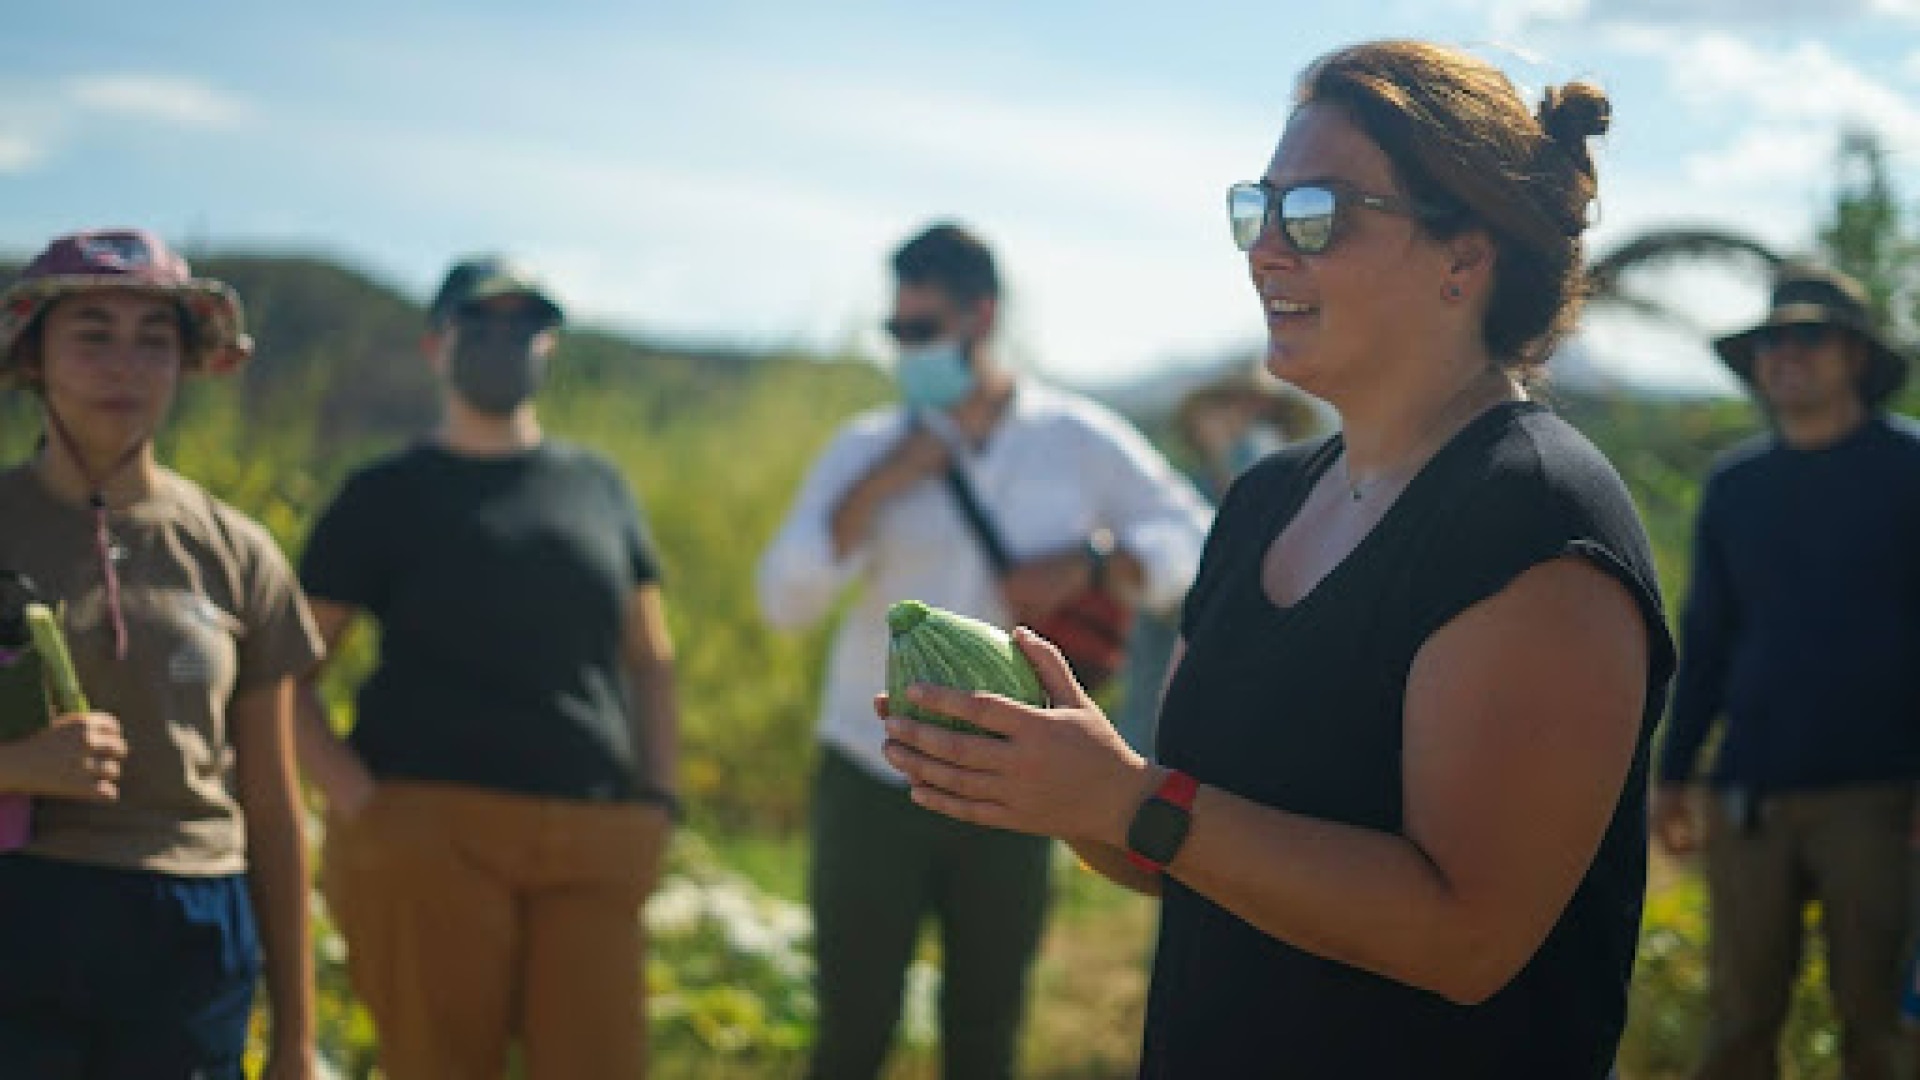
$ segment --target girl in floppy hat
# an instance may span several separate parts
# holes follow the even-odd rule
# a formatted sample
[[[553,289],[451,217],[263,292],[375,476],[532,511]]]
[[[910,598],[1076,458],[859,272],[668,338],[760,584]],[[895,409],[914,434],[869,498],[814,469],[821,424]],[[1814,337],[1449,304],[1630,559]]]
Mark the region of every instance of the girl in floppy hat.
[[[264,529],[158,462],[152,442],[184,374],[236,371],[252,352],[238,299],[226,284],[193,277],[186,263],[149,232],[80,232],[56,239],[0,297],[0,383],[28,388],[40,401],[46,430],[35,457],[0,474],[0,568],[30,578],[40,595],[60,606],[81,681],[97,712],[49,717],[36,733],[0,746],[0,792],[33,796],[33,823],[24,847],[0,855],[0,1059],[31,1077],[239,1077],[261,952],[265,951],[274,1022],[268,1076],[312,1075],[312,976],[307,945],[306,874],[290,733],[293,679],[318,662],[320,642],[288,565]]]

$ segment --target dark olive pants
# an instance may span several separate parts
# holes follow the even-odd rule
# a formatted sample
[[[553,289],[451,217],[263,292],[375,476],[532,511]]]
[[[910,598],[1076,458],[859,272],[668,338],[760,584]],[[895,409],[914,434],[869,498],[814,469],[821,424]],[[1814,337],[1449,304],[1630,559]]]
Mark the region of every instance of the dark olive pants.
[[[1717,798],[1709,820],[1706,867],[1710,899],[1710,1026],[1708,1047],[1697,1080],[1766,1080],[1778,1076],[1778,1045],[1801,964],[1806,908],[1817,900],[1827,950],[1829,987],[1840,1026],[1844,1076],[1851,1080],[1885,1080],[1894,1076],[1899,1032],[1897,1009],[1900,970],[1910,908],[1908,837],[1915,799],[1910,787],[1855,787],[1767,798],[1757,816],[1743,827]]]
[[[809,1075],[814,1080],[865,1080],[879,1076],[900,1017],[905,981],[921,926],[929,915],[939,924],[942,965],[940,1016],[943,1075],[947,1080],[1001,1080],[1012,1075],[1027,996],[1029,975],[1042,935],[1048,901],[1052,848],[1049,840],[958,823],[914,806],[903,787],[887,784],[830,747],[823,749],[814,791],[810,891],[815,927],[819,1019]]]

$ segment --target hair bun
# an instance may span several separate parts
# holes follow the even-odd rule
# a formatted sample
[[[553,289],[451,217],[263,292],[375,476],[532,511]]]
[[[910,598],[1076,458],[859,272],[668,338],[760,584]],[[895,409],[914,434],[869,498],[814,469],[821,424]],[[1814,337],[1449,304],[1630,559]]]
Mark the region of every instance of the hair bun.
[[[1550,138],[1568,148],[1581,148],[1589,138],[1606,134],[1610,124],[1611,106],[1606,94],[1598,87],[1588,82],[1571,82],[1562,86],[1548,88],[1543,97],[1538,114],[1539,123]]]

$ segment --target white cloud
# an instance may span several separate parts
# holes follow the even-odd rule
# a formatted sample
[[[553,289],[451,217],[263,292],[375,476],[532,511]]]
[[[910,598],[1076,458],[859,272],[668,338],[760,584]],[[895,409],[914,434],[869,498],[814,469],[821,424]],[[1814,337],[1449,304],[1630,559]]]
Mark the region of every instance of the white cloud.
[[[1754,188],[1780,192],[1804,190],[1831,171],[1837,144],[1834,131],[1824,126],[1795,125],[1782,127],[1754,126],[1737,135],[1731,143],[1692,155],[1684,163],[1684,173],[1689,182],[1706,191],[1724,192],[1737,188]]]
[[[1863,124],[1876,131],[1894,147],[1920,148],[1920,102],[1858,70],[1821,43],[1806,42],[1772,52],[1726,36],[1712,35],[1669,57],[1671,79],[1678,92],[1710,105],[1729,106],[1740,112],[1758,112],[1764,121],[1814,123],[1836,133],[1845,125]]]
[[[1904,13],[1913,6],[1911,0],[1617,0],[1605,6],[1605,17],[1625,21],[1674,22],[1717,22],[1732,19],[1747,25],[1770,21],[1786,21],[1818,18],[1830,22],[1867,15]]]
[[[999,254],[1009,287],[1009,343],[1046,372],[1078,381],[1136,375],[1171,356],[1213,353],[1230,341],[1257,340],[1263,328],[1240,262],[1207,200],[1203,209],[1131,192],[1132,214],[1092,201],[1077,222],[1003,197],[964,206],[931,203],[925,190],[845,191],[788,179],[775,187],[762,175],[640,164],[540,148],[434,141],[402,153],[363,155],[382,164],[381,184],[405,184],[465,216],[518,230],[505,241],[551,278],[558,292],[585,321],[627,326],[669,337],[695,336],[766,345],[859,346],[878,353],[877,327],[885,300],[885,254],[935,209],[957,209],[979,224]],[[526,191],[540,192],[540,210],[531,219],[512,204]],[[729,329],[715,332],[715,309],[738,312]],[[487,176],[484,186],[462,181],[475,175]]]
[[[45,156],[42,148],[23,136],[0,133],[0,174],[23,172],[38,163]]]
[[[1920,101],[1862,71],[1822,43],[1806,41],[1771,49],[1718,32],[1682,35],[1653,33],[1649,28],[1615,28],[1606,34],[1607,43],[1629,54],[1651,58],[1664,69],[1664,84],[1677,112],[1669,120],[1699,134],[1681,160],[1681,172],[1689,184],[1716,194],[1744,191],[1769,193],[1785,204],[1797,199],[1816,198],[1829,184],[1842,131],[1860,126],[1875,132],[1894,155],[1920,151]]]
[[[1920,16],[1920,0],[1605,0],[1596,4],[1595,0],[1455,0],[1456,6],[1477,11],[1495,25],[1507,28],[1531,24],[1581,22],[1597,24],[1653,24],[1726,23],[1729,19],[1746,26],[1817,19],[1829,24],[1864,17],[1887,16],[1901,18]]]
[[[1009,283],[1012,343],[1049,373],[1077,380],[1136,374],[1173,355],[1212,353],[1226,341],[1258,337],[1264,330],[1224,226],[1224,185],[1260,171],[1283,118],[1284,104],[1263,116],[1183,100],[1175,93],[1062,85],[1050,93],[1004,97],[870,71],[831,79],[735,63],[708,68],[707,81],[719,88],[704,104],[741,130],[769,133],[755,155],[703,148],[663,158],[642,139],[578,142],[553,132],[512,141],[491,130],[448,132],[430,138],[359,130],[338,132],[386,198],[429,205],[499,234],[550,275],[559,291],[584,318],[669,336],[705,336],[760,343],[859,344],[877,351],[887,251],[933,215],[956,214],[978,226],[999,254]],[[716,311],[736,313],[716,332]]]
[[[1479,16],[1495,35],[1503,37],[1524,34],[1533,27],[1580,22],[1588,17],[1591,0],[1451,0],[1451,6],[1466,13]]]
[[[822,86],[816,83],[789,91],[770,122],[843,144],[866,159],[885,161],[990,191],[1017,187],[1070,213],[1056,224],[1069,232],[1086,231],[1100,220],[1121,220],[1115,215],[1132,215],[1131,227],[1147,227],[1218,208],[1229,180],[1258,174],[1279,132],[1279,112],[1266,124],[1250,121],[1237,125],[1217,123],[1201,108],[1168,103],[993,98],[869,85]]]
[[[248,104],[198,80],[166,75],[123,74],[80,77],[67,83],[67,95],[74,105],[87,111],[160,122],[182,128],[210,130],[231,129],[251,120],[255,110]]]

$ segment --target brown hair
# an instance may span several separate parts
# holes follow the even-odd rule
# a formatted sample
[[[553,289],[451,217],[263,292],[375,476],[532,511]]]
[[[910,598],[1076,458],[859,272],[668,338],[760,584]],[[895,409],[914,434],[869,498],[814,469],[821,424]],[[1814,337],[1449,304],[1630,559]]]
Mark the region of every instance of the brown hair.
[[[1529,113],[1512,83],[1492,64],[1450,48],[1414,41],[1379,41],[1360,44],[1323,56],[1301,77],[1297,105],[1323,101],[1338,106],[1387,155],[1430,234],[1445,239],[1475,228],[1488,232],[1497,249],[1493,287],[1483,326],[1484,343],[1499,363],[1528,375],[1540,368],[1573,324],[1588,288],[1581,239],[1597,190],[1597,176],[1587,139],[1607,132],[1611,108],[1603,91],[1588,82],[1574,82],[1546,90],[1537,111]]]
[[[932,225],[903,244],[892,256],[892,268],[897,284],[917,286],[930,285],[944,289],[955,302],[966,306],[985,298],[998,298],[1000,283],[992,252],[973,232],[956,222],[944,221]]]

